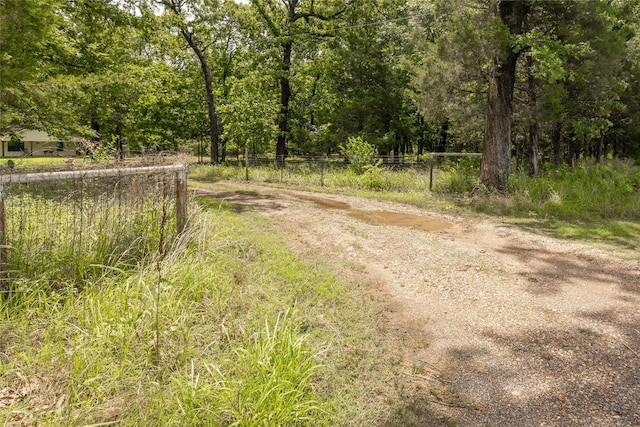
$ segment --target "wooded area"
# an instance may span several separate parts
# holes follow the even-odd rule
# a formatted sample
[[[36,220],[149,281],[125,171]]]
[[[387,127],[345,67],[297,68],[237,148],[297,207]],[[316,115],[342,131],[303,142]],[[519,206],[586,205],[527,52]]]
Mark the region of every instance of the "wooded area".
[[[490,188],[504,189],[515,160],[535,176],[542,163],[556,166],[583,158],[601,159],[610,156],[640,159],[640,0],[589,1],[405,0],[253,0],[246,2],[206,0],[5,0],[0,3],[0,133],[9,133],[21,129],[45,130],[61,139],[80,136],[120,150],[206,150],[212,164],[224,162],[230,152],[273,153],[283,163],[289,154],[318,155],[336,151],[350,136],[359,136],[374,145],[380,154],[438,151],[484,152],[480,180]]]

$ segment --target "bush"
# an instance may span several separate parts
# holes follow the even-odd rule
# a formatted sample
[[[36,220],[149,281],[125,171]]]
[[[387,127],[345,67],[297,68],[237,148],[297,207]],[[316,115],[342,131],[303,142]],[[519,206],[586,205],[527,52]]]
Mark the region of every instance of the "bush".
[[[375,147],[361,138],[363,137],[349,137],[346,145],[339,147],[340,152],[350,163],[352,168],[356,173],[361,174],[365,173],[368,169],[365,167],[375,165],[378,158],[378,153]]]
[[[479,184],[479,159],[476,157],[465,157],[460,160],[456,166],[447,166],[443,168],[438,178],[435,182],[434,191],[441,193],[465,193],[470,192],[476,188]]]

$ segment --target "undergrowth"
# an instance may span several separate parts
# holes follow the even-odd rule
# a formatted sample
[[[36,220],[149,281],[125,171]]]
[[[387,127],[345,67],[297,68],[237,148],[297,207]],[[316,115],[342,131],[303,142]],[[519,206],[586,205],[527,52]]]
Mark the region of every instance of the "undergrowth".
[[[192,204],[189,228],[165,249],[160,247],[165,236],[161,222],[156,251],[140,253],[136,261],[102,268],[110,274],[93,275],[78,286],[72,269],[59,269],[56,278],[41,269],[17,280],[21,284],[0,298],[0,425],[169,425],[244,426],[287,425],[384,425],[389,408],[379,403],[379,396],[393,394],[394,379],[398,375],[396,362],[389,360],[389,346],[378,332],[375,313],[379,310],[357,283],[358,292],[352,291],[321,266],[307,263],[292,254],[266,221],[250,213],[236,213],[224,203]],[[96,254],[85,254],[87,258],[98,259]]]

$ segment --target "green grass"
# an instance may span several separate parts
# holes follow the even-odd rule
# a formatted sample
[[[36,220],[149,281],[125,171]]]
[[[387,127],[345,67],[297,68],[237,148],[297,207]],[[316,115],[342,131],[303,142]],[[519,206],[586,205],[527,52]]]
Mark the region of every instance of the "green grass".
[[[553,235],[562,238],[591,242],[613,249],[621,249],[632,256],[636,256],[640,247],[640,167],[626,162],[610,160],[601,164],[583,163],[573,171],[564,166],[558,169],[543,170],[538,178],[533,178],[523,175],[514,175],[510,181],[511,193],[507,196],[480,192],[461,202],[476,211],[500,217],[535,231]]]
[[[561,220],[592,221],[623,220],[636,221],[640,220],[640,167],[617,161],[612,161],[601,164],[580,164],[574,172],[565,167],[544,171],[538,179],[521,176],[515,177],[511,183],[514,199],[519,202],[516,206],[519,211],[534,210],[537,214]]]
[[[67,256],[66,237],[45,241],[50,262],[38,269],[24,270],[11,281],[12,293],[0,298],[0,424],[51,425],[342,425],[357,426],[448,425],[430,410],[429,392],[410,381],[414,362],[405,359],[398,343],[378,315],[383,309],[366,282],[340,282],[326,265],[294,255],[269,221],[233,204],[203,196],[193,199],[189,230],[176,240],[163,231],[157,217],[134,216],[123,230],[113,224],[101,228],[119,231],[97,235],[79,257]],[[311,167],[281,171],[275,168],[251,168],[250,178],[277,185],[386,198],[432,209],[483,212],[532,230],[568,238],[603,242],[637,252],[640,230],[637,215],[637,167],[613,162],[605,165],[588,165],[577,171],[545,171],[539,180],[514,176],[510,197],[480,191],[452,193],[453,188],[475,185],[472,170],[446,169],[437,173],[438,192],[428,193],[426,174],[414,171],[380,171],[376,186],[339,167],[327,168],[321,176]],[[192,176],[207,180],[246,179],[242,168],[194,166]],[[124,232],[135,225],[141,241]],[[38,245],[27,245],[24,251],[38,251]],[[171,242],[165,254],[161,241]],[[82,268],[60,268],[75,263]],[[46,223],[36,219],[35,228]]]
[[[12,284],[15,292],[0,299],[0,425],[200,425],[213,426],[292,425],[403,425],[394,416],[394,411],[411,412],[411,402],[421,402],[420,417],[432,417],[427,401],[412,397],[429,395],[424,391],[396,387],[402,366],[376,316],[381,309],[371,298],[365,283],[342,283],[322,265],[307,262],[292,254],[268,221],[249,212],[237,212],[214,200],[201,199],[191,205],[190,229],[162,252],[159,240],[157,250],[141,253],[136,263],[108,267],[109,274],[94,275],[80,287],[74,285],[72,274],[60,269],[54,281],[48,271],[36,271]],[[379,396],[387,396],[389,401],[382,404]]]
[[[483,189],[479,182],[479,158],[464,158],[455,163],[447,163],[434,171],[433,192],[429,191],[429,169],[406,170],[381,169],[373,178],[359,174],[339,163],[328,163],[322,169],[318,164],[292,163],[281,169],[271,166],[251,167],[248,173],[250,181],[279,186],[291,186],[312,191],[343,193],[395,201],[433,210],[463,214],[472,212],[487,215],[520,225],[533,231],[559,237],[591,242],[626,251],[632,255],[640,249],[640,235],[637,230],[640,219],[640,167],[628,162],[608,160],[600,164],[582,163],[573,171],[565,167],[543,169],[539,177],[532,178],[522,174],[511,175],[509,194],[498,194]],[[191,174],[193,178],[211,181],[222,180],[244,181],[247,177],[244,168],[225,166],[194,166]]]
[[[278,244],[247,229],[247,225],[224,213],[204,214],[189,236],[184,236],[161,263],[160,281],[155,270],[157,259],[148,258],[141,267],[96,279],[91,287],[37,288],[37,278],[31,279],[31,289],[22,289],[3,301],[2,311],[4,336],[11,337],[2,344],[3,355],[2,382],[17,390],[30,389],[26,397],[8,409],[3,407],[3,422],[22,417],[27,422],[67,425],[88,424],[116,419],[124,425],[157,424],[204,425],[260,425],[270,416],[275,424],[296,425],[308,417],[321,418],[322,406],[314,396],[309,383],[316,369],[304,336],[298,331],[303,318],[297,314],[297,301],[301,307],[320,297],[329,298],[336,293],[334,279],[316,275],[314,286],[307,288],[307,275],[314,275]],[[155,328],[156,294],[159,287],[159,328]],[[277,372],[276,376],[259,375],[261,369]],[[159,360],[156,352],[156,330],[159,334]],[[39,407],[49,407],[39,414]]]

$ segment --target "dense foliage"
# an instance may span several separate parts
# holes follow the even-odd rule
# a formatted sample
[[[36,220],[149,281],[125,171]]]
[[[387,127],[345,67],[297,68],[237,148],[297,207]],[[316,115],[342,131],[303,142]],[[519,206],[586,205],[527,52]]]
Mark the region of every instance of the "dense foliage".
[[[351,137],[360,137],[374,145],[380,154],[433,151],[483,151],[488,172],[480,177],[487,186],[504,186],[496,172],[508,176],[513,166],[537,175],[543,163],[574,165],[579,158],[640,158],[640,1],[529,1],[432,0],[428,1],[254,0],[250,2],[187,0],[122,0],[118,1],[6,0],[0,4],[2,31],[0,42],[0,131],[7,134],[20,128],[44,129],[63,137],[82,136],[127,150],[195,150],[217,163],[236,153],[277,153],[283,161],[290,154],[318,155],[334,152]]]

